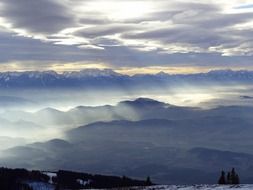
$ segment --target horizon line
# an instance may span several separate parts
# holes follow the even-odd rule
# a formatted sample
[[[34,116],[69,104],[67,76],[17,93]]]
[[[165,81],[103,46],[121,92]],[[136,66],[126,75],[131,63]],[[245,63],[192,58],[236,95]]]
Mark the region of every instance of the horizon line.
[[[201,72],[202,71],[190,72],[189,73],[183,72],[169,72],[165,70],[158,70],[154,72],[137,72],[131,73],[125,72],[120,69],[104,68],[86,68],[78,70],[59,71],[51,69],[39,70],[12,70],[0,71],[1,74],[8,73],[17,73],[36,72],[40,73],[47,72],[53,72],[59,75],[61,75],[65,73],[69,73],[87,71],[110,71],[114,72],[118,74],[130,76],[139,75],[156,75],[160,74],[175,75],[184,75],[199,74],[203,74],[217,71],[221,71],[240,72],[253,72],[253,70],[249,69],[234,69],[230,68],[218,69],[208,69]]]

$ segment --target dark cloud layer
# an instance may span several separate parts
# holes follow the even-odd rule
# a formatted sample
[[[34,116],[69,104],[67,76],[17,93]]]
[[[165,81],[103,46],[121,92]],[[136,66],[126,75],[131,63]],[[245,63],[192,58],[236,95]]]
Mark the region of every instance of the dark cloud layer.
[[[216,67],[222,66],[225,67],[232,67],[237,66],[240,61],[242,66],[246,66],[252,64],[253,56],[235,56],[231,57],[227,56],[222,56],[217,53],[184,53],[162,54],[156,51],[148,52],[141,52],[125,46],[113,46],[114,42],[104,41],[104,43],[111,44],[102,51],[95,51],[91,49],[81,49],[75,46],[67,46],[53,45],[49,43],[44,43],[38,40],[20,37],[10,37],[8,34],[0,33],[0,38],[1,42],[0,47],[1,54],[0,61],[2,64],[8,62],[20,62],[20,66],[28,65],[39,69],[48,67],[55,62],[60,62],[63,64],[77,62],[94,62],[92,63],[101,62],[110,65],[114,68],[127,67],[138,67],[161,66],[193,66]]]
[[[23,61],[47,61],[59,61],[63,63],[85,61],[102,62],[117,68],[124,67],[171,66],[206,66],[211,67],[225,66],[230,68],[251,66],[253,47],[253,25],[253,13],[247,10],[251,7],[242,3],[248,2],[237,0],[232,2],[222,1],[218,3],[210,1],[198,2],[194,0],[174,1],[144,1],[140,0],[122,1],[92,1],[66,0],[62,1],[44,0],[3,0],[0,4],[0,25],[5,32],[0,33],[1,44],[0,49],[3,54],[0,58],[0,62]],[[138,2],[142,3],[139,9],[134,9]],[[23,34],[20,29],[27,31]]]
[[[40,33],[55,33],[66,28],[70,27],[74,25],[74,19],[66,7],[58,1],[46,0],[11,0],[13,1],[6,0],[1,1],[3,5],[3,9],[0,14],[4,17],[16,28],[20,28],[31,32]]]

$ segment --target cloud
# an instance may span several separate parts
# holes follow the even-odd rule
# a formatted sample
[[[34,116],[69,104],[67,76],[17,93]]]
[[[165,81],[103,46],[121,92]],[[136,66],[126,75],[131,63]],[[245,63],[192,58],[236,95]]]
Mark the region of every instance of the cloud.
[[[60,61],[64,63],[69,62],[73,62],[82,60],[87,61],[92,60],[96,60],[95,56],[95,52],[85,51],[73,45],[65,46],[67,45],[55,45],[50,43],[46,43],[39,40],[33,39],[28,37],[16,36],[10,33],[0,33],[0,42],[1,40],[0,49],[1,55],[0,60],[3,64],[4,62],[17,61],[34,61],[35,65],[37,60],[39,62],[42,61]]]
[[[253,8],[253,4],[252,3],[250,4],[245,4],[235,7],[235,9],[249,9]]]
[[[248,35],[250,33],[236,25],[249,22],[253,20],[253,13],[243,13],[237,14],[227,13],[223,13],[221,8],[216,5],[209,4],[187,3],[179,3],[172,6],[170,11],[166,12],[154,12],[154,18],[160,18],[165,19],[160,24],[156,24],[156,27],[150,27],[151,29],[133,32],[123,33],[121,36],[123,41],[128,42],[129,40],[139,42],[139,45],[144,46],[143,50],[152,49],[147,47],[149,45],[155,47],[163,52],[171,53],[189,52],[199,52],[197,53],[216,52],[225,55],[251,55],[252,51],[252,46],[248,44],[246,46],[245,42],[253,40],[253,37]],[[145,43],[148,41],[153,43]],[[243,48],[245,46],[248,48]]]
[[[179,71],[183,67],[193,67],[200,68],[198,67],[213,68],[251,68],[253,56],[223,56],[217,53],[174,53],[170,54],[166,53],[160,53],[159,50],[155,51],[141,51],[122,45],[118,45],[119,42],[114,40],[109,40],[106,38],[97,38],[94,43],[103,48],[98,50],[91,47],[85,47],[79,48],[74,45],[54,45],[26,37],[18,36],[14,36],[8,33],[0,33],[0,40],[1,42],[0,47],[1,55],[0,60],[1,70],[42,70],[53,69],[62,71],[63,70],[76,70],[92,66],[99,67],[100,64],[103,67],[110,67],[114,69],[126,68],[125,69],[133,68],[164,67],[179,67]]]
[[[83,62],[103,63],[115,68],[126,67],[138,68],[143,67],[162,66],[181,66],[226,67],[230,68],[239,67],[250,67],[253,53],[253,12],[249,11],[251,7],[250,1],[235,0],[227,1],[218,1],[208,0],[201,2],[194,0],[167,1],[161,0],[154,1],[148,0],[112,0],[108,1],[100,0],[87,1],[75,0],[36,0],[15,0],[11,1],[3,0],[0,4],[0,38],[2,43],[0,49],[2,54],[0,62],[22,61],[47,62],[61,62],[65,65],[66,63]]]
[[[59,31],[69,27],[75,25],[74,17],[64,4],[60,3],[60,1],[56,0],[55,1],[49,0],[35,0],[37,1],[29,0],[11,0],[13,1],[5,0],[1,1],[2,7],[0,15],[6,19],[12,26],[14,28],[18,28],[26,30],[33,33],[48,33],[46,34],[56,33]]]
[[[103,37],[105,36],[118,34],[129,31],[136,29],[137,27],[133,25],[127,24],[109,24],[105,25],[102,25],[89,27],[79,30],[76,33],[75,31],[75,35],[81,36],[85,38],[90,38]]]

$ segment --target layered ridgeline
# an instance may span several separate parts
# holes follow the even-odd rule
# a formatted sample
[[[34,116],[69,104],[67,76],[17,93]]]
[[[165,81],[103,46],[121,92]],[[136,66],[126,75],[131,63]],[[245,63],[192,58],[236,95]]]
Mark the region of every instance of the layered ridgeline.
[[[5,149],[1,152],[0,163],[6,166],[33,168],[45,170],[55,170],[62,169],[114,175],[124,175],[132,177],[143,178],[150,175],[156,184],[190,184],[216,183],[221,170],[227,170],[233,167],[237,169],[242,183],[253,183],[253,176],[253,144],[252,140],[253,128],[253,121],[252,117],[253,107],[247,106],[223,106],[211,109],[204,109],[189,107],[181,107],[145,98],[140,98],[132,101],[123,101],[114,106],[107,106],[90,107],[80,106],[65,112],[52,109],[45,109],[34,113],[16,112],[16,118],[46,126],[62,129],[64,135],[59,139],[54,139],[44,142],[37,142]],[[2,118],[8,119],[9,113],[1,113]],[[44,128],[37,127],[37,131],[43,132]]]
[[[100,70],[98,69],[87,69],[81,71],[57,73],[53,71],[46,71],[40,72],[36,71],[22,72],[10,72],[0,73],[0,111],[12,109],[19,110],[38,110],[47,107],[57,108],[63,110],[80,105],[93,105],[115,104],[120,101],[145,96],[179,105],[196,106],[207,107],[221,105],[253,105],[252,100],[252,93],[253,71],[243,71],[221,70],[211,71],[207,73],[185,74],[167,74],[162,72],[155,74],[138,74],[131,76],[121,74],[109,69]]]
[[[222,82],[225,83],[235,83],[233,82],[251,83],[253,80],[253,71],[248,71],[216,70],[205,73],[189,74],[169,74],[162,72],[155,74],[138,74],[131,76],[118,73],[110,69],[98,70],[100,69],[85,69],[85,70],[70,72],[57,73],[54,71],[44,71],[8,72],[4,72],[0,73],[0,88],[51,88],[49,87],[70,88],[81,87],[85,88],[110,87],[114,88],[117,87],[129,87],[129,88],[146,86],[167,85],[171,86],[180,83],[195,83],[193,84],[218,83]]]

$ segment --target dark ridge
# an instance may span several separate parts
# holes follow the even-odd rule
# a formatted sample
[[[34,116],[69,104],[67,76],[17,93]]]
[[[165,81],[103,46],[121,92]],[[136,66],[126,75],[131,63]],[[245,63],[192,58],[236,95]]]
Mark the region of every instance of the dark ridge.
[[[0,168],[0,190],[33,190],[31,183],[35,183],[40,184],[40,188],[47,189],[48,186],[54,187],[54,189],[77,189],[75,190],[84,189],[97,188],[101,189],[108,188],[118,188],[138,186],[148,186],[153,185],[149,176],[146,180],[138,180],[129,178],[125,176],[121,177],[117,176],[95,175],[91,174],[69,171],[60,170],[57,172],[44,172],[37,170],[29,171],[25,169],[16,169]],[[54,174],[53,176],[49,174]]]
[[[163,106],[167,104],[164,103],[153,99],[147,98],[138,98],[132,101],[128,101],[130,100],[120,102],[119,105],[126,104],[126,105],[135,106]]]

